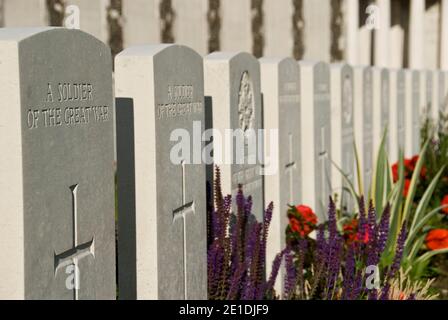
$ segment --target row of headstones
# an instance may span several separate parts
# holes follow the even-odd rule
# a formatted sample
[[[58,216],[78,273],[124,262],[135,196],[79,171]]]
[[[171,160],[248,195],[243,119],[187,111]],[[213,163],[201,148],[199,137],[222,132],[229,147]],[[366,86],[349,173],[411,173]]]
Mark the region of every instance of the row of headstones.
[[[320,219],[325,219],[325,200],[333,192],[340,192],[342,177],[330,163],[330,159],[353,177],[353,131],[357,140],[367,182],[371,175],[374,148],[388,122],[390,130],[389,150],[393,156],[401,145],[411,155],[419,150],[419,116],[422,106],[442,99],[434,88],[445,89],[441,73],[389,70],[320,63],[298,62],[291,59],[257,59],[246,53],[214,53],[203,58],[188,47],[173,45],[133,46],[118,55],[115,62],[115,111],[110,50],[104,43],[81,31],[55,28],[0,29],[0,91],[3,115],[0,119],[0,298],[100,299],[116,297],[114,166],[114,140],[116,138],[118,202],[118,281],[120,298],[198,299],[207,298],[207,274],[206,177],[212,178],[202,156],[211,152],[210,137],[204,130],[212,128],[215,161],[219,147],[226,144],[218,139],[228,129],[239,129],[243,134],[245,152],[261,140],[267,147],[253,164],[246,161],[254,155],[246,153],[242,164],[221,164],[223,192],[234,194],[241,183],[246,194],[253,197],[253,213],[261,220],[266,201],[274,201],[276,208],[268,248],[268,262],[283,246],[287,204],[305,203],[318,212]],[[268,162],[278,162],[278,168],[264,177],[260,170],[268,170]],[[248,132],[263,128],[269,130],[251,141]]]
[[[121,26],[124,46],[162,42],[162,33],[174,38],[175,42],[189,45],[203,55],[208,51],[209,42],[214,32],[217,43],[223,50],[252,50],[251,0],[210,1],[206,0],[173,0],[169,1],[153,0],[121,0],[121,10],[111,10],[112,0],[68,0],[58,1],[36,0],[0,0],[0,25],[8,27],[49,26],[49,10],[57,12],[66,18],[63,25],[67,27],[77,27],[78,23],[73,23],[79,18],[80,29],[95,36],[106,43],[117,35],[112,34],[109,24],[113,21]],[[292,55],[294,44],[291,32],[293,15],[295,11],[293,1],[287,1],[279,7],[277,0],[270,0],[263,3],[264,18],[263,23],[265,53]],[[330,59],[330,19],[331,3],[326,0],[306,0],[300,7],[306,22],[304,29],[306,45],[306,56],[318,55],[322,59]],[[278,33],[284,34],[283,40],[278,39]],[[320,41],[312,41],[317,35]],[[160,12],[162,5],[165,13]],[[216,27],[210,27],[215,22]],[[322,28],[325,23],[328,27]]]

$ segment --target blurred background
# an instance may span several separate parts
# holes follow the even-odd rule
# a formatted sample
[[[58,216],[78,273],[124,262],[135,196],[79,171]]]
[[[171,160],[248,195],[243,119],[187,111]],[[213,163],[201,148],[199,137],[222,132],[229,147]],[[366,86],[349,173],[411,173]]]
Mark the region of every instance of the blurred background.
[[[246,51],[258,56],[290,56],[300,59],[320,60],[328,62],[345,61],[353,64],[372,65],[395,68],[438,69],[448,69],[448,0],[157,0],[0,0],[0,25],[6,27],[46,26],[62,26],[79,16],[79,28],[94,35],[110,45],[114,54],[131,45],[147,43],[176,43],[188,45],[204,55],[214,51]],[[73,4],[79,8],[79,12],[73,11]]]

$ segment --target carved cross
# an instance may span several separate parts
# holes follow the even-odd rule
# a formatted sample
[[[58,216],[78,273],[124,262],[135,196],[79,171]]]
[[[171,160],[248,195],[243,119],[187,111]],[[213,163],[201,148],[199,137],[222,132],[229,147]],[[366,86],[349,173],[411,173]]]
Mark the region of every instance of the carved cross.
[[[184,280],[184,299],[187,299],[188,295],[187,284],[187,265],[186,230],[186,223],[185,221],[188,214],[195,214],[195,205],[194,201],[186,203],[186,176],[185,163],[183,160],[182,165],[182,204],[180,207],[173,210],[173,223],[181,218],[183,226],[183,258]]]
[[[285,170],[289,177],[289,205],[294,205],[293,200],[293,174],[296,169],[297,168],[296,163],[293,158],[294,154],[293,153],[293,137],[291,133],[289,133],[289,162],[285,165]]]
[[[326,141],[325,136],[326,130],[325,126],[321,126],[321,150],[318,155],[319,156],[321,181],[321,186],[322,190],[319,192],[321,192],[320,197],[324,197],[323,193],[325,193],[327,188],[326,187],[326,161],[328,157],[328,152],[326,146]],[[326,198],[322,198],[323,201],[324,200]]]
[[[91,241],[82,244],[78,244],[77,221],[77,195],[78,185],[74,185],[70,187],[72,195],[73,236],[73,247],[66,251],[59,254],[54,253],[54,271],[55,277],[59,270],[70,265],[74,265],[74,299],[78,301],[79,279],[79,275],[78,262],[84,258],[91,256],[95,259],[94,250],[94,236]]]

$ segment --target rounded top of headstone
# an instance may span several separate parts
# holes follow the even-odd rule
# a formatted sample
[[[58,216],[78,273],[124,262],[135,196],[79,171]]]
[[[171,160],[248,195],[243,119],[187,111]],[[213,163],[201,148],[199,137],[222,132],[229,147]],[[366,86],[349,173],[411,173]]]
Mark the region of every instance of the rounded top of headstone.
[[[351,66],[353,67],[351,68],[356,69],[367,69],[371,70],[376,67],[370,65],[356,64]]]
[[[371,70],[375,72],[379,72],[379,73],[383,72],[387,72],[388,70],[389,69],[377,66],[371,66]]]
[[[239,59],[243,58],[257,60],[252,54],[245,52],[222,52],[218,51],[210,54],[204,57],[206,58],[203,59],[210,61],[210,60],[219,61],[230,61],[238,58]]]
[[[294,59],[290,57],[264,57],[259,59],[259,62],[263,64],[274,64],[289,63],[296,63],[298,62]]]
[[[339,63],[334,63],[330,64],[330,69],[335,70],[341,70],[345,68],[350,68],[352,67],[348,64],[344,62],[337,62]]]
[[[394,74],[400,72],[400,69],[396,68],[389,68],[388,70],[390,74]]]
[[[325,62],[321,61],[304,60],[300,60],[302,61],[299,61],[299,66],[302,68],[310,68],[320,70],[325,70],[325,72],[329,72],[329,64]]]
[[[88,33],[81,30],[75,29],[69,29],[61,27],[27,27],[25,28],[0,28],[0,41],[9,42],[16,42],[18,43],[35,37],[42,36],[55,33],[77,34],[96,41],[105,46],[107,45],[92,35]]]
[[[326,63],[322,61],[306,60],[301,60],[297,63],[299,63],[299,65],[306,66],[315,66],[320,64],[324,64]]]
[[[129,47],[125,49],[116,56],[116,58],[123,57],[152,57],[167,51],[168,50],[181,50],[185,52],[188,51],[192,54],[196,55],[200,57],[200,55],[194,50],[187,46],[175,44],[147,44],[143,45],[138,45]]]

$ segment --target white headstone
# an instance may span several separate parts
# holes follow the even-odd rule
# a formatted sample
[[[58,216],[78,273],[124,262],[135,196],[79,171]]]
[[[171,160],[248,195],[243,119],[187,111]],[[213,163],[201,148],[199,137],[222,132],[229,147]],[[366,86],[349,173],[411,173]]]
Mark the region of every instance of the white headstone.
[[[373,146],[373,88],[372,69],[369,67],[356,66],[353,71],[354,75],[354,128],[356,145],[360,164],[362,168],[363,189],[365,197],[367,197],[370,190],[370,186],[372,182],[374,153]]]
[[[424,16],[424,43],[423,47],[424,53],[424,67],[428,69],[434,69],[438,68],[439,64],[439,58],[440,32],[439,28],[440,28],[441,15],[440,2],[438,1],[434,1],[430,4],[427,0],[428,6],[425,11]]]
[[[424,68],[424,59],[423,61],[424,53],[424,20],[425,6],[426,0],[412,0],[410,2],[409,41],[409,63],[411,68],[416,69],[420,69]]]
[[[110,0],[65,0],[65,6],[76,5],[79,9],[80,25],[80,29],[96,37],[105,43],[109,43],[109,30],[107,18],[107,11],[110,4]]]
[[[261,80],[263,99],[264,129],[267,131],[272,130],[278,131],[278,138],[274,143],[278,149],[273,155],[273,150],[269,150],[269,138],[265,138],[265,159],[276,157],[279,169],[274,175],[266,175],[265,180],[265,198],[267,202],[273,201],[275,206],[268,239],[266,259],[267,263],[267,273],[270,274],[272,263],[276,256],[285,246],[285,232],[288,222],[286,213],[291,206],[300,204],[301,185],[300,172],[301,161],[300,134],[300,69],[296,61],[291,58],[280,59],[274,58],[264,58],[259,60],[261,65]],[[277,281],[276,289],[280,293],[282,281]]]
[[[213,114],[213,127],[216,131],[213,140],[215,163],[221,167],[221,176],[223,192],[227,194],[237,195],[238,185],[242,185],[245,196],[252,196],[253,203],[252,212],[260,222],[263,217],[264,207],[263,178],[261,170],[263,142],[257,132],[262,128],[262,113],[260,81],[260,66],[258,60],[248,53],[229,53],[217,52],[204,57],[204,70],[205,92],[207,104],[206,111]],[[218,142],[228,141],[228,137],[233,143],[232,147]],[[221,159],[217,159],[216,154],[220,151]],[[239,159],[238,155],[245,155]],[[217,139],[219,134],[222,139]]]
[[[293,5],[293,1],[266,0],[268,1],[264,1],[264,19],[265,41],[265,45],[264,56],[281,56],[290,57],[293,53],[294,38],[292,32],[292,21],[294,10]]]
[[[124,47],[128,47],[136,45],[140,45],[150,43],[161,43],[161,33],[159,9],[160,1],[162,0],[133,0],[131,1],[122,1],[123,33],[123,37]]]
[[[432,96],[431,113],[430,111],[432,121],[433,121],[437,126],[439,121],[440,103],[440,72],[437,70],[433,70],[432,72],[431,70],[432,86]]]
[[[332,163],[331,167],[332,173],[332,182],[333,192],[339,195],[340,204],[343,210],[351,211],[353,207],[353,200],[346,181],[342,174],[346,175],[349,180],[353,182],[355,174],[354,167],[355,160],[354,157],[354,141],[353,118],[354,111],[353,74],[353,70],[348,64],[333,64],[330,66],[331,80],[331,133]],[[343,170],[343,174],[339,171]]]
[[[345,0],[344,5],[345,12],[344,19],[346,26],[347,41],[346,50],[346,61],[352,65],[356,65],[360,63],[360,37],[359,0]]]
[[[374,45],[375,53],[375,66],[380,67],[389,67],[391,59],[391,51],[390,53],[391,45],[391,0],[377,0],[375,5],[379,8],[375,11],[376,13],[375,19],[379,20],[378,27],[375,31],[374,35],[375,47]]]
[[[146,45],[128,48],[117,56],[115,78],[117,102],[117,162],[119,226],[118,232],[119,264],[119,294],[121,299],[207,299],[206,219],[205,164],[201,160],[202,143],[201,138],[204,127],[203,58],[190,48],[177,45]]]
[[[430,114],[432,99],[432,79],[431,72],[427,70],[419,70],[420,76],[419,75],[420,83],[420,87],[419,91],[420,93],[419,97],[420,103],[420,110],[419,110],[421,125]]]
[[[305,52],[304,53],[304,59],[311,60],[330,62],[331,54],[331,5],[330,1],[324,0],[303,0],[302,3],[304,23],[303,32],[305,36],[304,41]]]
[[[114,143],[113,122],[114,114],[111,55],[109,47],[84,32],[59,28],[2,28],[0,32],[0,79],[3,114],[9,115],[0,118],[0,148],[5,151],[0,158],[0,211],[2,215],[0,226],[0,299],[116,299],[115,258]]]
[[[301,70],[301,126],[302,184],[302,202],[306,205],[310,206],[316,213],[320,221],[325,221],[327,217],[328,198],[331,194],[331,166],[330,159],[332,159],[331,137],[330,98],[330,72],[328,64],[321,62],[317,63],[303,61],[299,63]]]
[[[220,2],[221,8],[221,50],[226,51],[232,51],[236,52],[239,51],[252,52],[252,23],[251,0],[226,0]]]
[[[447,96],[448,92],[447,88],[448,82],[447,75],[445,71],[440,70],[439,72],[438,70],[439,76],[439,116],[446,113],[447,107],[446,109],[447,103]]]
[[[405,151],[405,101],[405,75],[403,70],[393,69],[389,71],[390,95],[390,113],[389,133],[390,131],[389,139],[390,143],[389,156],[391,163],[397,162],[400,151]]]
[[[390,89],[389,84],[389,71],[386,69],[374,67],[372,68],[373,90],[373,146],[374,158],[375,160],[385,131],[387,128],[387,136],[385,140],[385,144],[386,150],[389,150],[389,141],[388,137],[390,136],[389,121],[389,108],[390,100],[389,93]]]
[[[196,50],[199,54],[204,55],[208,53],[208,21],[207,23],[208,0],[173,0],[172,5],[176,13],[173,32],[176,43],[188,46]]]
[[[389,61],[388,66],[391,68],[403,68],[403,63],[404,59],[403,58],[405,50],[404,51],[405,43],[405,31],[402,25],[396,24],[390,28],[389,36],[390,40],[390,53],[388,56]]]
[[[448,15],[448,1],[446,0],[441,0],[441,9],[440,13],[442,18],[441,17],[440,28],[440,65],[441,69],[448,69],[448,57],[447,59],[448,53],[448,23],[447,19]]]
[[[32,1],[28,0],[4,0],[3,6],[4,26],[7,27],[38,27],[47,26],[49,23],[48,11],[47,9],[46,0],[36,0]]]
[[[406,86],[405,93],[405,135],[406,139],[405,144],[405,156],[409,158],[419,153],[420,147],[420,105],[421,101],[420,96],[420,72],[416,70],[405,70],[405,82]]]
[[[370,65],[372,60],[372,49],[371,51],[372,43],[372,31],[367,28],[365,26],[360,29],[360,55],[359,60],[361,65]]]

